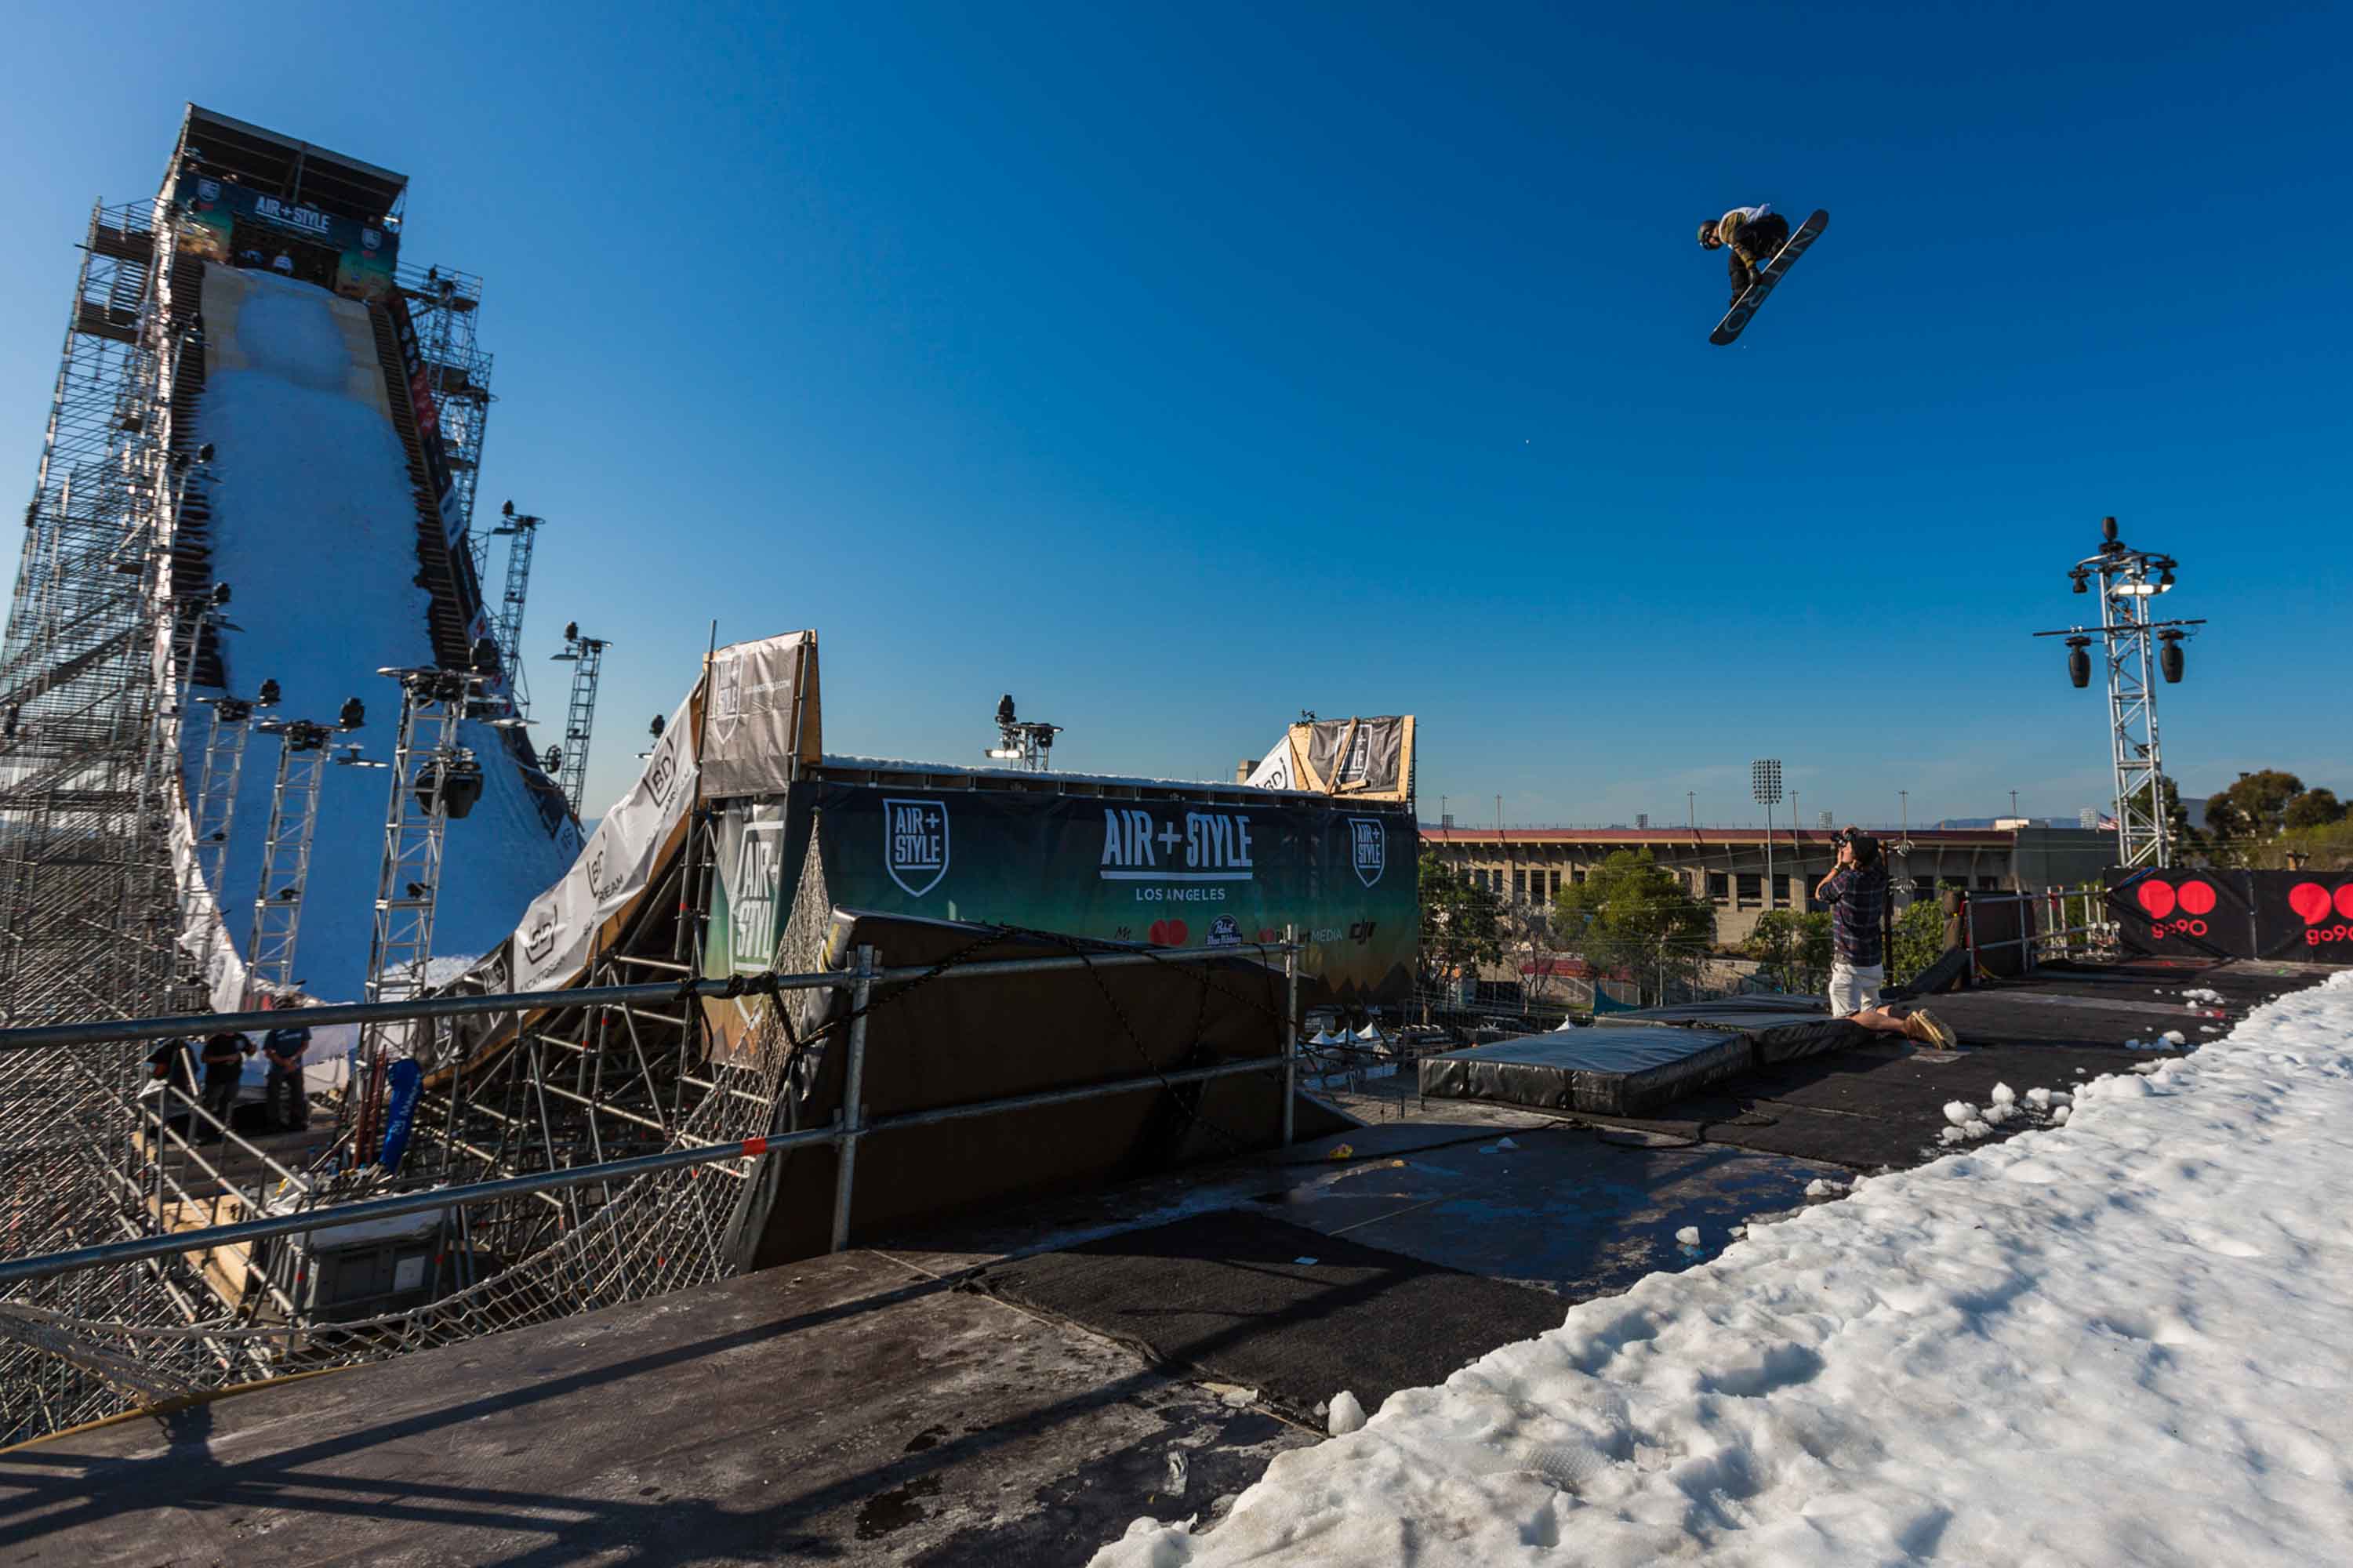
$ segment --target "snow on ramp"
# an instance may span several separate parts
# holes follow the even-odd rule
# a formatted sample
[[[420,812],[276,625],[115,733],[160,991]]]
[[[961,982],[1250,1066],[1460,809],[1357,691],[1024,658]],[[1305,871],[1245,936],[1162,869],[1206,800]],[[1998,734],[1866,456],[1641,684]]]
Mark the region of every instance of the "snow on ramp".
[[[1859,1184],[1852,1197],[1757,1226],[1715,1261],[1571,1310],[1562,1329],[1496,1351],[1433,1388],[1395,1394],[1361,1431],[1282,1456],[1207,1534],[1142,1520],[1094,1560],[1107,1568],[1250,1563],[1877,1564],[1907,1561],[2028,1564],[2303,1564],[2342,1560],[2353,1521],[2353,1238],[2341,1195],[2353,1181],[2353,973],[2282,999],[2193,1056],[2082,1086],[2068,1124]]]
[[[389,762],[399,714],[400,690],[378,668],[432,664],[427,590],[417,585],[417,511],[402,441],[388,415],[385,384],[365,306],[267,272],[206,266],[204,298],[207,363],[196,439],[215,444],[211,562],[215,580],[233,588],[222,645],[229,692],[250,700],[267,678],[283,688],[278,716],[332,723],[345,697],[362,698],[368,722],[355,736],[370,758]],[[483,763],[485,794],[470,816],[449,823],[434,942],[440,952],[480,953],[508,936],[530,900],[562,875],[579,845],[570,827],[551,835],[498,731],[469,721],[459,737]],[[364,991],[391,773],[331,765],[326,772],[301,927],[295,973],[321,999],[356,999]],[[239,959],[227,990],[243,973],[279,745],[257,734],[248,749],[220,897],[224,921]],[[187,793],[195,793],[208,721],[197,708],[180,738]]]

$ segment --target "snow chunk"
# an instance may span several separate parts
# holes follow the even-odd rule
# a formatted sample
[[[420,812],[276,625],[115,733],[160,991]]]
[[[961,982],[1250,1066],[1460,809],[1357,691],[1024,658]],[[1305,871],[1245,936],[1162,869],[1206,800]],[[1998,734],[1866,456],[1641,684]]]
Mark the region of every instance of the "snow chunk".
[[[1968,1135],[1960,1125],[1944,1127],[1940,1131],[1940,1141],[1947,1144],[1957,1144],[1966,1141]]]
[[[1990,1093],[1991,1100],[1996,1105],[2006,1106],[2013,1104],[2017,1097],[2014,1090],[2006,1083],[1997,1082]]]
[[[2054,1109],[2052,1118],[2053,1125],[2064,1125],[2071,1118],[2072,1109],[2069,1105],[2061,1104]]]
[[[1990,1125],[1983,1120],[1972,1119],[1965,1123],[1962,1130],[1967,1136],[1971,1139],[1982,1138],[1989,1135],[1992,1130]]]
[[[1847,1184],[1817,1178],[1810,1183],[1805,1191],[1805,1195],[1810,1198],[1822,1198],[1842,1196],[1850,1190]]]
[[[1327,1432],[1335,1438],[1358,1430],[1366,1425],[1366,1415],[1359,1402],[1352,1392],[1343,1390],[1333,1397],[1327,1419]]]
[[[1680,1228],[1676,1234],[1676,1240],[1683,1246],[1695,1247],[1701,1245],[1702,1241],[1701,1232],[1697,1226],[1692,1226]]]
[[[2168,1030],[2161,1037],[2163,1040],[2176,1047],[2181,1047],[2187,1044],[2186,1035],[2180,1030]]]
[[[2047,1110],[2051,1102],[2052,1091],[2045,1088],[2037,1087],[2028,1089],[2025,1099],[2031,1108]]]
[[[1972,1104],[1957,1100],[1947,1103],[1943,1108],[1943,1113],[1947,1121],[1956,1127],[1964,1125],[1977,1115],[1977,1108]]]

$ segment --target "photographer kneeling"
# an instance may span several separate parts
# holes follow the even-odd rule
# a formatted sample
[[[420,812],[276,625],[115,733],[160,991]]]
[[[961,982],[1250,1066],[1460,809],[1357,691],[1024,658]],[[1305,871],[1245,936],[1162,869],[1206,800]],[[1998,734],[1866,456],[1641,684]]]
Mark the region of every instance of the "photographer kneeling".
[[[1816,897],[1831,906],[1833,958],[1829,988],[1830,1012],[1873,1031],[1897,1033],[1937,1049],[1952,1049],[1957,1038],[1952,1030],[1922,1007],[1901,1018],[1878,1002],[1884,978],[1883,922],[1889,885],[1877,839],[1851,826],[1838,836],[1838,863],[1816,889]]]

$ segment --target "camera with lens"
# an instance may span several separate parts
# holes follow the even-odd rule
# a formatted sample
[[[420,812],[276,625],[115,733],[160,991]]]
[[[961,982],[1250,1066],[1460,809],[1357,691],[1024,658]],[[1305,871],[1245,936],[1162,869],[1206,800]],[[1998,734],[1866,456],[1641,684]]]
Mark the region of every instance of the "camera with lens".
[[[1834,846],[1852,850],[1855,862],[1859,865],[1869,865],[1879,858],[1880,845],[1875,837],[1856,827],[1851,826],[1839,830],[1831,836]]]

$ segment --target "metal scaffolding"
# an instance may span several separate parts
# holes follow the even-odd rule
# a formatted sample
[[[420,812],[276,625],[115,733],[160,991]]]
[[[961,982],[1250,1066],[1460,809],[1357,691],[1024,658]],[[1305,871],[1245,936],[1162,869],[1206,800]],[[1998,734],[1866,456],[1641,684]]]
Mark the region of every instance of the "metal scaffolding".
[[[264,718],[275,683],[244,699],[227,693],[217,637],[227,591],[210,578],[211,455],[194,434],[206,369],[199,309],[209,247],[185,222],[173,183],[199,167],[293,205],[321,190],[346,220],[396,232],[402,178],[191,107],[162,198],[93,209],[85,234],[0,659],[0,1028],[195,1010],[247,918],[222,886],[236,834],[260,827],[236,810],[248,742],[257,730],[281,741],[249,951],[252,978],[281,994],[300,980],[294,959],[322,779],[331,765],[369,766],[324,723]],[[195,1105],[192,1073],[151,1040],[12,1053],[0,1107],[0,1198],[9,1215],[7,1255],[18,1258],[224,1224],[331,1192],[308,1149],[254,1143]],[[173,1393],[384,1352],[413,1342],[400,1332],[363,1334],[321,1359],[280,1249],[164,1250],[133,1265],[11,1283],[0,1292],[0,1442],[56,1429]],[[491,358],[475,342],[480,280],[464,273],[402,265],[395,274],[417,338],[436,430],[453,494],[441,509],[456,566],[459,620],[483,611],[482,548],[470,523],[488,411]],[[430,943],[431,909],[417,913],[406,883],[438,881],[404,852],[380,915],[371,996],[412,987]],[[530,1300],[569,1311],[569,1296],[532,1286]],[[417,782],[404,770],[394,789],[394,819]],[[448,744],[433,745],[436,765],[472,762]],[[495,1325],[459,1310],[457,1335]]]
[[[583,636],[575,621],[565,626],[565,651],[553,657],[555,660],[574,662],[565,734],[561,746],[545,760],[545,765],[554,773],[575,817],[581,815],[597,689],[601,675],[601,657],[609,641]]]
[[[190,935],[191,984],[208,997],[218,937],[225,928],[228,910],[223,900],[224,879],[247,745],[253,731],[253,704],[242,699],[199,699],[210,710],[196,795],[189,812],[191,845],[182,878],[180,900]]]
[[[510,539],[503,593],[492,633],[517,715],[528,711],[528,689],[521,661],[520,640],[537,530],[544,521],[537,516],[517,512],[511,500],[501,505],[501,521],[491,535]]]
[[[2097,590],[2102,623],[2036,633],[2067,639],[2071,681],[2079,689],[2089,685],[2090,647],[2098,641],[2105,668],[2115,789],[2118,864],[2125,868],[2172,864],[2172,833],[2166,805],[2157,709],[2157,675],[2170,684],[2182,679],[2182,643],[2206,623],[2201,619],[2157,620],[2153,614],[2154,600],[2174,587],[2179,562],[2166,553],[2132,549],[2120,541],[2116,518],[2104,518],[2101,549],[2076,563],[2068,573],[2077,595]]]

